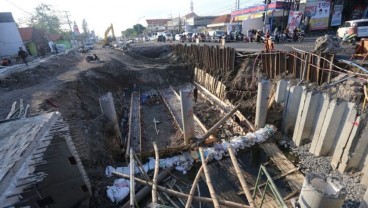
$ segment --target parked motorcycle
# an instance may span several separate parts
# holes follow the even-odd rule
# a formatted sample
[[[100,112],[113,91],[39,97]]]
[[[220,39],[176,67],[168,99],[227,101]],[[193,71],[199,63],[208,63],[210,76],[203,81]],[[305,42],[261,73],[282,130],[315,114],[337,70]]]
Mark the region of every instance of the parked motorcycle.
[[[91,55],[93,56],[89,55],[84,59],[88,62],[88,63],[92,61],[100,61],[99,57],[95,54]]]
[[[348,35],[347,32],[344,34],[344,36],[341,41],[342,44],[346,43],[352,45],[354,45],[356,43],[357,37],[356,35]]]

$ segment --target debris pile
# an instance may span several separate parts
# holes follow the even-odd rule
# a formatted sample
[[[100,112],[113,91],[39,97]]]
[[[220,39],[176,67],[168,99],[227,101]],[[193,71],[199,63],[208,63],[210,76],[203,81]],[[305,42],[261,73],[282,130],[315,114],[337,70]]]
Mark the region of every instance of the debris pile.
[[[339,39],[337,38],[326,34],[325,36],[320,37],[316,39],[314,53],[330,53],[335,54],[341,51],[342,49],[339,44]]]

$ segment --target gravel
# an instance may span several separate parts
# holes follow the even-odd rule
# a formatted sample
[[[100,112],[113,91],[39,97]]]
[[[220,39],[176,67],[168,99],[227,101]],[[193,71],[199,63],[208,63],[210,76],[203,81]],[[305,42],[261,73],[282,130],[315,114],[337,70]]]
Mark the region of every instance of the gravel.
[[[310,143],[297,147],[294,143],[290,138],[283,138],[279,141],[279,145],[284,147],[290,150],[290,154],[294,157],[298,158],[299,160],[296,165],[300,170],[304,174],[310,173],[314,173],[323,174],[331,178],[335,178],[339,181],[342,186],[346,188],[347,194],[345,202],[343,206],[345,208],[358,208],[361,200],[367,188],[364,185],[360,184],[361,174],[360,172],[355,172],[341,173],[335,170],[331,166],[331,156],[315,156],[309,152]]]

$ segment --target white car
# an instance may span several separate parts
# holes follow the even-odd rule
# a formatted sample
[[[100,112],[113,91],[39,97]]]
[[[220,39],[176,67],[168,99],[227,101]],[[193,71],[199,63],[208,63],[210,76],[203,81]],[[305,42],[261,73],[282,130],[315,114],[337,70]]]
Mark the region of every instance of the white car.
[[[368,37],[368,19],[359,19],[361,20],[356,20],[346,21],[342,26],[341,25],[337,31],[337,36],[342,39],[347,32],[350,26],[351,27],[355,22],[357,25],[357,37],[360,38],[364,37]]]
[[[176,34],[175,36],[175,40],[180,40],[182,35],[183,34]]]

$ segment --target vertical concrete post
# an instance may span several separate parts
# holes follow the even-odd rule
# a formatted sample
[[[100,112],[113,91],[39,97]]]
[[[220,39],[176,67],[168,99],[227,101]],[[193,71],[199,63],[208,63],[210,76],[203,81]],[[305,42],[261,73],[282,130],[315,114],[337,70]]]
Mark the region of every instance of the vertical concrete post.
[[[270,81],[268,80],[261,80],[258,84],[257,103],[256,109],[255,126],[256,129],[262,128],[265,126],[267,115],[268,102],[270,89]]]
[[[306,87],[298,86],[290,86],[292,87],[288,87],[288,92],[287,99],[285,103],[283,114],[282,126],[282,130],[284,134],[288,134],[291,133],[292,135],[296,122],[297,116],[299,111],[299,107],[301,102],[302,94],[307,92],[306,91]]]
[[[120,140],[122,143],[121,139],[122,139],[120,130],[117,117],[113,99],[111,92],[108,92],[107,94],[100,97],[99,100],[101,110],[104,116],[113,124],[115,133],[116,135]]]
[[[277,82],[277,87],[275,97],[275,102],[277,103],[281,103],[285,101],[285,98],[287,94],[287,89],[288,83],[287,81],[282,79]]]
[[[184,136],[184,141],[185,145],[188,145],[190,139],[194,138],[194,124],[193,105],[193,93],[189,90],[181,90],[180,93],[181,104],[183,128]]]
[[[334,148],[331,164],[335,169],[337,169],[344,153],[349,152],[350,148],[347,147],[350,146],[350,145],[352,141],[351,140],[349,141],[351,133],[355,123],[356,119],[357,110],[356,109],[355,103],[348,103],[346,108],[345,111],[347,112],[345,118],[344,118],[340,121],[343,122],[342,130],[340,134],[338,135],[337,136],[337,144]]]
[[[307,94],[303,93],[301,101],[305,100],[303,103],[302,101],[299,110],[298,115],[293,136],[293,140],[297,146],[301,145],[302,144],[304,140],[308,139],[312,140],[313,134],[313,129],[316,124],[318,120],[318,116],[322,105],[323,105],[323,97],[321,93],[317,92],[308,92]]]
[[[337,143],[337,135],[341,134],[343,124],[346,117],[345,116],[346,112],[345,111],[347,104],[346,102],[337,102],[336,100],[332,100],[327,111],[321,131],[318,139],[312,141],[311,148],[316,141],[315,149],[313,153],[310,148],[310,152],[317,156],[326,155],[333,153],[335,146]]]

